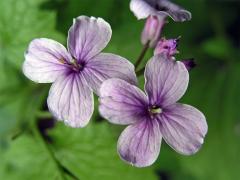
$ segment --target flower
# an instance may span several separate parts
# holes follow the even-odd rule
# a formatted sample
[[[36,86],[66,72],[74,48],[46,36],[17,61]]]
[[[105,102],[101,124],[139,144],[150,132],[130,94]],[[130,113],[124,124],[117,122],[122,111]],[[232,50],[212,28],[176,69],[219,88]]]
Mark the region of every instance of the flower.
[[[155,47],[158,40],[159,40],[163,26],[164,26],[165,22],[164,18],[163,18],[159,16],[150,15],[147,19],[145,25],[145,26],[142,32],[141,39],[142,44],[144,45],[148,43],[150,47]]]
[[[172,39],[168,39],[162,38],[162,39],[158,41],[156,48],[155,46],[154,55],[155,55],[163,53],[170,57],[171,57],[177,54],[178,53],[177,46],[178,48],[178,43],[180,39],[181,38]]]
[[[137,80],[134,70],[134,66],[128,61],[120,56],[108,53],[100,53],[106,46],[110,40],[112,32],[109,24],[100,18],[81,16],[74,20],[73,24],[69,30],[68,37],[68,50],[66,50],[64,46],[54,40],[43,38],[33,40],[30,44],[25,54],[25,61],[23,65],[23,73],[30,79],[38,83],[52,83],[47,101],[49,110],[57,119],[62,120],[68,125],[72,127],[83,127],[87,125],[92,115],[94,107],[93,96],[94,91],[98,96],[100,86],[103,81],[109,78],[116,77],[127,81],[130,83],[135,84]]]
[[[148,166],[155,162],[159,154],[162,138],[175,150],[180,153],[186,155],[190,155],[196,153],[200,148],[203,143],[208,127],[204,115],[197,109],[189,105],[176,103],[184,94],[187,88],[189,79],[189,74],[183,63],[169,59],[165,56],[161,54],[153,57],[148,63],[145,70],[145,90],[146,94],[142,92],[139,88],[126,82],[126,81],[115,78],[105,81],[100,88],[100,112],[102,116],[112,123],[124,125],[129,125],[121,134],[118,141],[118,151],[121,158],[125,161],[135,166],[140,167]]]
[[[173,3],[168,0],[131,0],[130,4],[130,8],[132,12],[133,12],[138,19],[144,19],[151,15],[155,15],[162,16],[164,17],[169,16],[175,21],[184,22],[182,21],[187,21],[191,19],[191,13],[188,11],[177,5]]]

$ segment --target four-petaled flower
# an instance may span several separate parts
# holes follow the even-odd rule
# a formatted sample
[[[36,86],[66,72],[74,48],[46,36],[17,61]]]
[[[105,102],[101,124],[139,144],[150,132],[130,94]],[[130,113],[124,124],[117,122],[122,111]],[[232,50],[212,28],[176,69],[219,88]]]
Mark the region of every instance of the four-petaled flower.
[[[185,155],[190,155],[196,153],[203,143],[208,128],[205,117],[200,111],[193,107],[185,104],[176,103],[184,94],[187,88],[189,79],[189,74],[183,63],[169,58],[165,55],[161,54],[153,57],[148,63],[145,70],[145,88],[146,94],[142,92],[139,88],[126,82],[126,81],[115,78],[105,81],[100,88],[100,112],[102,116],[111,122],[116,124],[129,125],[122,133],[118,141],[118,151],[122,159],[135,166],[140,167],[150,166],[158,157],[162,138],[174,149],[178,152]]]
[[[134,66],[127,60],[119,56],[108,53],[100,53],[106,46],[110,40],[112,32],[109,24],[100,18],[81,16],[74,20],[68,34],[68,52],[63,45],[53,40],[43,38],[33,40],[30,44],[28,49],[25,54],[25,61],[23,67],[24,74],[30,79],[39,83],[53,83],[47,101],[49,109],[57,119],[62,120],[68,125],[72,127],[84,127],[89,121],[93,112],[93,91],[97,94],[99,94],[99,89],[102,82],[109,78],[116,77],[127,81],[130,83],[135,84],[137,80],[134,70]]]
[[[155,15],[165,17],[169,16],[175,21],[183,22],[191,19],[191,13],[188,11],[177,5],[173,3],[168,0],[131,0],[130,4],[130,8],[138,19],[143,19],[148,17],[151,15]]]

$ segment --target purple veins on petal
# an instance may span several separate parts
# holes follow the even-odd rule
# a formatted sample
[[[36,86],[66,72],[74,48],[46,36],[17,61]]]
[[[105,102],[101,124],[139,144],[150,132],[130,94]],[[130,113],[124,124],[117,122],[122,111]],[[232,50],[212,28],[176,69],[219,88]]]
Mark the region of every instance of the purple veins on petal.
[[[56,81],[53,84],[49,92],[48,101],[47,99],[49,110],[57,119],[62,120],[68,125],[72,127],[82,127],[86,126],[90,119],[92,115],[93,111],[93,91],[89,88],[87,84],[81,76],[81,75],[76,73],[72,73],[61,77]]]
[[[91,58],[100,53],[106,46],[109,42],[111,38],[112,32],[110,25],[105,21],[101,18],[97,18],[84,16],[77,17],[79,18],[74,19],[73,25],[70,27],[68,35],[68,47],[69,51],[72,55],[74,57],[80,61],[87,61]]]
[[[203,143],[205,135],[206,135],[208,127],[204,115],[200,111],[193,107],[188,105],[180,104],[174,104],[166,108],[165,113],[158,119],[160,123],[160,130],[164,139],[173,149],[182,154],[189,155],[196,153],[199,149]]]
[[[110,78],[119,78],[133,84],[137,83],[134,67],[128,60],[119,56],[113,54],[101,53],[110,40],[112,32],[110,25],[107,22],[100,18],[89,17],[85,16],[80,16],[74,20],[73,24],[69,30],[68,37],[68,50],[62,45],[54,40],[43,38],[33,40],[30,44],[25,54],[25,60],[23,66],[23,73],[30,79],[39,83],[53,83],[48,96],[48,104],[49,110],[53,113],[54,117],[65,122],[68,125],[72,127],[83,127],[87,125],[93,113],[93,92],[99,94],[99,89],[102,82]]]
[[[191,19],[191,13],[178,5],[175,4],[168,0],[131,0],[130,4],[130,8],[131,10],[135,15],[138,19],[142,19],[146,18],[151,15],[156,15],[164,17],[169,16],[175,21],[179,22],[188,21]]]
[[[149,106],[148,105],[148,102],[147,97],[141,90],[134,86],[120,79],[109,79],[102,84],[100,91],[100,104],[99,108],[100,114],[111,122],[115,124],[131,124],[140,120],[146,113],[145,107]]]
[[[189,155],[196,153],[202,145],[208,128],[205,116],[198,110],[192,106],[176,103],[183,95],[187,88],[189,77],[188,71],[182,62],[178,62],[163,55],[158,55],[151,58],[146,67],[145,76],[145,90],[147,95],[134,85],[119,79],[109,79],[102,84],[100,91],[100,111],[102,116],[112,123],[118,124],[129,125],[122,133],[118,141],[118,151],[121,158],[128,163],[137,167],[145,167],[154,163],[159,155],[161,141],[162,137],[173,149],[182,154]]]
[[[122,79],[132,84],[137,84],[137,79],[134,68],[134,65],[129,62],[129,61],[122,57],[114,54],[106,53],[101,53],[91,59],[86,65],[86,71],[83,72],[85,78],[88,82],[90,87],[93,89],[95,93],[99,95],[99,93],[100,85],[106,80],[113,77]]]
[[[158,123],[156,120],[142,119],[141,121],[129,126],[124,130],[119,138],[118,143],[118,151],[121,158],[131,164],[137,167],[143,167],[148,166],[154,163],[156,160],[158,156],[160,151],[161,141],[162,138],[159,130]]]
[[[183,63],[170,59],[166,56],[162,54],[152,57],[146,66],[145,73],[145,90],[148,95],[149,101],[153,104],[158,104],[164,107],[177,101],[182,97],[187,89],[189,80],[189,74]]]
[[[44,38],[39,38],[41,39],[34,39],[30,44],[25,54],[25,60],[23,66],[23,71],[24,75],[33,81],[40,83],[51,83],[55,81],[58,77],[65,73],[68,69],[64,62],[69,62],[71,58],[70,54],[67,51],[64,46],[57,42],[56,41]]]

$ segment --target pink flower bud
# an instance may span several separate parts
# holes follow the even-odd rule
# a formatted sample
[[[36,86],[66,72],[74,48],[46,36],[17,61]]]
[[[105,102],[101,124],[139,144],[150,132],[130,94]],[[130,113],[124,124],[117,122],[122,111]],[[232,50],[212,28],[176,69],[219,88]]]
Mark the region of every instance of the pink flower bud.
[[[150,47],[155,47],[157,43],[158,39],[159,40],[162,29],[165,23],[165,17],[159,16],[150,15],[147,19],[145,25],[145,26],[142,33],[141,40],[142,44],[146,45],[148,42]]]
[[[170,57],[173,56],[178,53],[177,46],[178,46],[179,38],[175,39],[167,39],[169,40],[162,38],[164,39],[159,40],[159,42],[158,42],[156,47],[154,51],[154,55],[160,54],[163,53]]]

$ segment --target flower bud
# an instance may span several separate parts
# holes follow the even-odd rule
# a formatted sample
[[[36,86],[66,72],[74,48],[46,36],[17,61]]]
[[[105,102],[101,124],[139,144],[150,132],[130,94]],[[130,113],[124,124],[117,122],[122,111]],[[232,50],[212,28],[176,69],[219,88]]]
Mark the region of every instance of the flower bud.
[[[141,40],[142,44],[146,45],[148,42],[150,47],[155,47],[160,37],[162,29],[165,23],[165,17],[161,16],[157,16],[151,15],[147,18],[145,25],[145,26],[142,33]]]
[[[189,71],[195,67],[196,65],[196,64],[193,58],[189,59],[183,60],[181,62],[184,64],[188,71]]]
[[[164,38],[162,39],[160,39],[154,51],[154,55],[161,54],[161,53],[165,54],[169,57],[173,56],[178,53],[177,46],[178,46],[179,38],[175,39],[170,39],[168,40]]]

